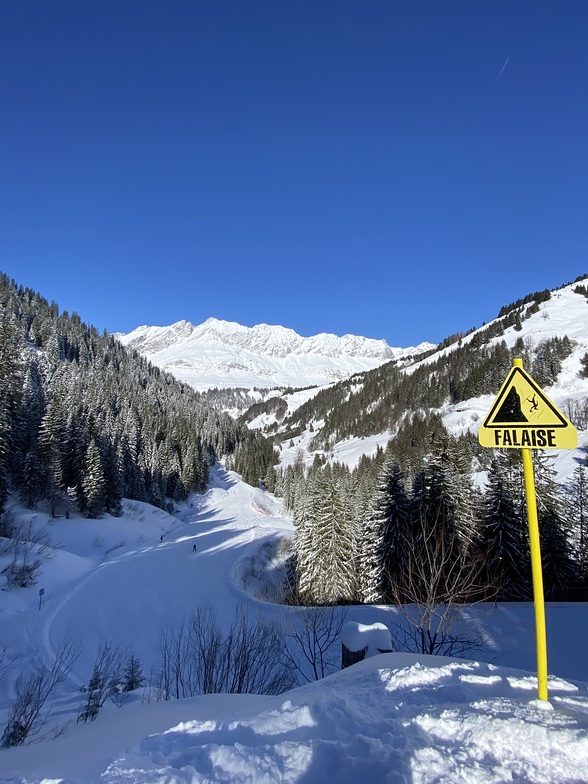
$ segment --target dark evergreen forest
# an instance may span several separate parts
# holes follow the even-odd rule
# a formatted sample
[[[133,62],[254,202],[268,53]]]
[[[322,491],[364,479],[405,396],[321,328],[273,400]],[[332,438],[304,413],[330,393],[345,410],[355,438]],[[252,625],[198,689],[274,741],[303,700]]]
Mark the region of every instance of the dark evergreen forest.
[[[317,462],[306,470],[301,460],[279,473],[275,489],[293,515],[295,527],[289,589],[291,601],[304,604],[383,603],[435,606],[487,601],[527,601],[532,599],[528,526],[522,462],[519,450],[491,450],[484,487],[476,487],[472,480],[472,459],[462,440],[438,430],[417,469],[412,458],[407,472],[399,464],[394,441],[372,458],[364,458],[354,471],[343,465]],[[546,598],[562,600],[585,599],[588,582],[588,480],[585,462],[578,465],[566,487],[557,484],[550,454],[538,452],[533,456]]]
[[[121,497],[142,500],[163,508],[206,488],[210,463],[222,455],[233,454],[236,469],[242,471],[246,481],[256,482],[276,459],[270,444],[203,400],[201,395],[123,347],[114,337],[83,323],[77,313],[60,313],[58,305],[0,275],[0,510],[13,492],[29,507],[44,502],[52,515],[68,515],[74,510],[93,518],[104,512],[119,514]],[[248,458],[254,452],[255,464]]]
[[[524,321],[552,296],[541,290],[501,309],[498,319],[480,330],[450,336],[428,360],[409,367],[393,362],[326,388],[268,431],[280,433],[277,437],[295,439],[306,430],[317,431],[310,445],[316,454],[312,468],[305,468],[302,457],[293,465],[278,471],[272,486],[294,516],[295,530],[290,586],[292,600],[304,603],[377,602],[440,604],[481,600],[528,600],[532,598],[526,507],[520,451],[502,452],[482,448],[471,431],[457,438],[446,431],[439,410],[485,394],[496,394],[517,356],[541,386],[556,383],[563,362],[575,348],[565,334],[530,347],[521,336],[510,349],[500,337],[509,326],[520,332]],[[566,486],[557,485],[549,453],[534,452],[545,589],[548,598],[585,598],[588,579],[588,531],[585,459],[581,460]],[[384,432],[391,434],[387,447],[372,458],[364,457],[353,471],[332,461],[331,447],[344,439],[366,437]],[[568,404],[565,414],[581,430],[588,425],[587,399]],[[482,488],[473,486],[473,475],[484,470],[487,479]],[[585,298],[587,289],[580,284],[573,291]],[[587,356],[581,363],[586,376]]]

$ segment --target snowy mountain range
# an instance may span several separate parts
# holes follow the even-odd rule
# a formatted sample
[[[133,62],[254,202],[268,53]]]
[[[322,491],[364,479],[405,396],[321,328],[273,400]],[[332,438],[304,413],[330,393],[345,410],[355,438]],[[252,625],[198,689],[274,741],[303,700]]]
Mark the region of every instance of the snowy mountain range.
[[[169,326],[141,326],[129,333],[116,335],[126,347],[136,350],[154,364],[199,391],[215,388],[257,388],[319,386],[347,378],[355,373],[373,369],[389,361],[408,359],[433,348],[435,344],[423,343],[415,347],[403,348],[390,347],[386,341],[351,335],[338,336],[325,333],[303,338],[293,330],[284,327],[262,324],[249,328],[236,323],[210,318],[198,326],[183,320]]]
[[[243,387],[249,390],[246,406],[266,397],[280,396],[287,406],[287,415],[279,429],[288,430],[288,416],[317,394],[320,388],[348,378],[355,373],[372,370],[393,359],[402,361],[405,373],[411,373],[422,364],[431,364],[473,340],[494,321],[468,333],[460,340],[433,352],[434,344],[424,343],[408,349],[391,348],[386,342],[348,335],[341,338],[327,333],[304,339],[292,330],[277,326],[259,325],[251,329],[232,322],[209,319],[197,327],[185,321],[166,327],[140,327],[128,334],[117,336],[124,344],[144,355],[153,363],[199,390]],[[529,302],[521,302],[516,308],[523,320],[500,331],[485,344],[489,347],[503,341],[510,349],[520,340],[531,358],[545,341],[568,336],[573,349],[564,362],[555,384],[545,389],[551,399],[569,416],[571,408],[585,407],[588,396],[588,379],[582,376],[582,359],[588,352],[588,299],[574,282],[555,290],[528,313]],[[456,404],[448,402],[438,411],[447,430],[455,436],[468,432],[476,433],[495,395],[482,395]],[[373,455],[378,447],[385,447],[392,435],[387,429],[378,434],[342,440],[331,447],[332,459],[354,468],[360,454]],[[281,446],[280,462],[284,465],[294,462],[302,452],[310,465],[316,454],[311,445],[322,424],[315,420],[306,423],[298,437],[287,436]],[[582,460],[588,447],[588,435],[580,430],[578,450],[557,451],[557,469],[561,479],[570,476],[578,460]],[[278,421],[275,410],[269,410],[248,420],[249,426],[264,432]],[[277,386],[294,388],[283,393],[268,390]],[[228,413],[238,417],[243,411],[226,406]],[[358,391],[365,383],[359,378],[354,388]],[[254,387],[267,392],[253,392]]]

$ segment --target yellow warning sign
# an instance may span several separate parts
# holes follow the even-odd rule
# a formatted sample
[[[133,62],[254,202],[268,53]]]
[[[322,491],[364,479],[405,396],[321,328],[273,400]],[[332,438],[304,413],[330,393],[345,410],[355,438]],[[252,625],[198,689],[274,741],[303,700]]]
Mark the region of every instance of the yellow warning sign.
[[[527,448],[544,449],[548,448],[571,449],[576,448],[578,444],[577,431],[571,423],[524,370],[517,364],[509,373],[478,433],[479,442],[482,446],[496,448]]]

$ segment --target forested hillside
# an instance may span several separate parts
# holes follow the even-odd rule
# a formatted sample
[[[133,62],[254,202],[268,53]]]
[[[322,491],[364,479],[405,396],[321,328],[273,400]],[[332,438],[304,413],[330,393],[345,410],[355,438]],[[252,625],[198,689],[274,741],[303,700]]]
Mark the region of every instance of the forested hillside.
[[[502,308],[498,318],[486,327],[448,338],[436,351],[407,367],[391,363],[323,390],[269,428],[284,446],[290,438],[289,451],[304,443],[297,459],[278,468],[272,485],[293,513],[296,529],[291,567],[292,600],[305,603],[372,602],[411,604],[430,608],[485,599],[530,600],[529,548],[524,484],[519,450],[503,452],[481,448],[474,419],[457,433],[446,426],[447,412],[466,411],[472,400],[496,394],[518,356],[540,386],[556,387],[565,364],[566,414],[581,433],[588,423],[588,364],[586,324],[586,286],[578,280],[553,296],[576,314],[572,337],[549,328],[551,291],[540,291]],[[584,597],[588,576],[588,500],[585,447],[575,455],[575,465],[562,482],[558,480],[552,451],[534,453],[545,587],[549,597],[563,599]],[[334,452],[345,440],[388,436],[374,454],[366,453],[354,468],[337,461]],[[538,319],[532,329],[524,327],[533,316]]]
[[[186,498],[191,491],[201,492],[207,485],[209,464],[220,456],[235,452],[236,464],[240,466],[239,453],[255,452],[255,461],[246,461],[263,474],[274,458],[271,446],[224,414],[206,404],[198,393],[156,368],[134,352],[127,351],[112,335],[99,335],[96,329],[83,323],[76,313],[59,312],[59,306],[1,275],[0,288],[0,509],[12,491],[29,507],[45,502],[53,515],[68,515],[73,508],[92,518],[105,511],[117,515],[122,497],[146,501],[161,507]]]
[[[390,362],[366,373],[361,373],[321,391],[289,416],[273,425],[268,431],[284,436],[297,435],[313,423],[321,425],[311,445],[311,449],[327,450],[334,444],[347,438],[368,436],[387,431],[394,437],[412,415],[437,409],[447,403],[455,404],[480,395],[495,393],[511,368],[513,357],[522,357],[529,372],[541,387],[556,382],[563,360],[572,352],[571,340],[564,335],[543,341],[530,349],[522,337],[511,347],[499,339],[509,327],[520,331],[525,320],[538,311],[540,303],[551,299],[550,291],[541,291],[502,308],[498,318],[486,327],[454,335],[448,338],[427,356],[422,356],[409,366],[405,363]],[[571,413],[583,422],[587,411],[579,410]],[[584,297],[583,285],[576,286],[580,297]]]
[[[491,450],[483,486],[474,484],[472,455],[461,440],[439,430],[430,434],[430,444],[416,472],[403,472],[392,443],[373,458],[364,458],[355,469],[318,461],[309,469],[300,461],[279,474],[275,493],[282,494],[295,522],[290,589],[291,601],[306,604],[367,603],[413,605],[428,615],[417,627],[432,638],[422,641],[422,650],[428,653],[451,652],[435,638],[437,622],[445,623],[456,606],[482,600],[525,601],[532,599],[526,501],[520,452]],[[565,600],[584,598],[588,575],[588,477],[585,460],[577,465],[565,485],[556,481],[552,454],[535,454],[535,481],[538,500],[544,582],[547,598]],[[440,605],[446,608],[442,617],[436,613]]]

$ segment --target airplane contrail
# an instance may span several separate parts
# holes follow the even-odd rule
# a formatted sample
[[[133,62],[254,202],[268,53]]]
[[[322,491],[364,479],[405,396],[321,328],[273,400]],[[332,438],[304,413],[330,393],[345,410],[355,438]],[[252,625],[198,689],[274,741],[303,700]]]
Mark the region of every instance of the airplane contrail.
[[[510,59],[510,56],[508,56],[505,61],[505,62],[500,71],[494,83],[493,88],[493,90],[502,75]]]

